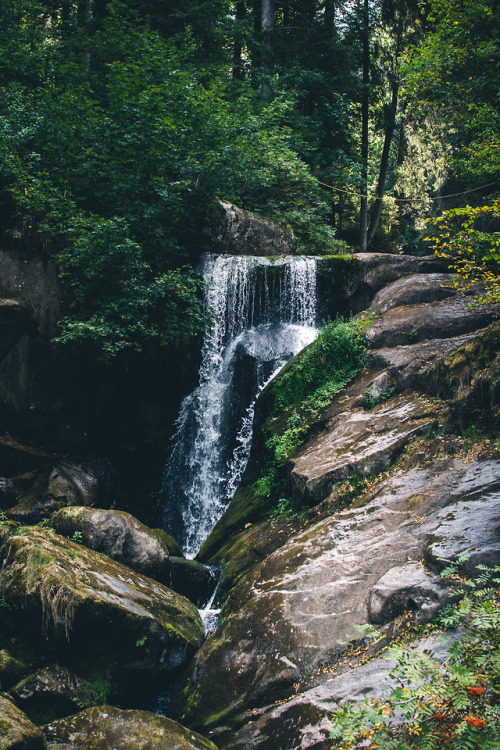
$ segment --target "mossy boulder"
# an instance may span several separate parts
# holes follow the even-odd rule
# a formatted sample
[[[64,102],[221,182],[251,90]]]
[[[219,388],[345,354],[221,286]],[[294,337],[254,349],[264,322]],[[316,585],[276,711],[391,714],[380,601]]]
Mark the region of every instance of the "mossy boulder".
[[[183,557],[182,550],[178,542],[169,534],[165,530],[161,529],[152,529],[153,533],[157,536],[162,544],[168,549],[169,555],[179,557]]]
[[[49,750],[119,750],[184,750],[216,750],[216,746],[211,742],[200,735],[183,727],[170,719],[145,711],[123,710],[110,706],[104,706],[89,709],[63,720],[51,723],[44,728]]]
[[[51,525],[57,533],[79,541],[89,548],[105,554],[138,572],[164,582],[168,580],[169,551],[158,535],[130,514],[122,511],[82,507],[67,507],[58,511],[51,520]]]
[[[4,695],[0,694],[0,750],[48,750],[42,730],[33,724],[25,714],[11,701]]]
[[[202,624],[197,609],[188,600],[149,578],[137,573],[115,561],[46,529],[27,527],[8,539],[0,550],[1,565],[0,588],[6,606],[3,627],[46,653],[48,658],[67,666],[78,674],[107,673],[117,680],[133,684],[142,676],[147,680],[170,673],[185,664],[200,645],[204,637]]]

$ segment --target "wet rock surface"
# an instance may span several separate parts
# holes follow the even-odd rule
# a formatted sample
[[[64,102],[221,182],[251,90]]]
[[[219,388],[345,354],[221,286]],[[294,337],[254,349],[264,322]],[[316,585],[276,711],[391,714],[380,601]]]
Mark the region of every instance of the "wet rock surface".
[[[362,505],[313,523],[294,536],[243,577],[228,598],[222,609],[222,624],[197,654],[190,684],[176,704],[177,717],[205,728],[241,721],[244,711],[290,695],[319,670],[338,662],[355,634],[354,627],[369,622],[368,602],[372,591],[392,568],[420,562],[426,544],[440,526],[444,513],[468,496],[476,508],[500,488],[500,459],[494,459],[495,472],[490,461],[479,461],[469,464],[457,458],[443,458],[413,469],[396,471],[372,492],[362,497]],[[421,586],[419,606],[434,607],[435,589]],[[215,680],[225,687],[216,693],[211,689]],[[494,552],[497,562],[500,558],[499,543]]]
[[[103,706],[90,709],[63,720],[51,723],[44,728],[49,750],[133,750],[205,750],[216,750],[215,745],[200,735],[181,726],[170,719],[145,711],[121,710],[111,706]]]
[[[473,332],[491,323],[493,315],[483,308],[468,307],[470,300],[461,295],[447,299],[430,303],[424,303],[392,308],[383,315],[371,325],[367,333],[367,341],[370,348],[377,348],[402,346],[430,339],[449,338]]]
[[[247,723],[228,740],[227,745],[224,741],[221,747],[236,750],[255,747],[268,750],[330,750],[333,741],[328,738],[332,727],[331,715],[341,706],[351,702],[362,701],[366,698],[380,698],[396,685],[396,681],[390,676],[390,671],[396,665],[393,659],[378,657],[365,664],[353,668],[341,675],[327,678],[321,685],[305,691],[280,705],[267,707],[249,714]],[[430,650],[437,662],[443,662],[447,658],[449,647],[458,636],[454,634],[432,636],[414,644],[417,651]]]
[[[412,305],[427,302],[433,302],[454,296],[458,291],[453,282],[454,276],[450,274],[426,274],[422,273],[405,277],[383,287],[375,296],[370,307],[381,314],[395,307]]]
[[[325,426],[322,434],[314,439],[310,445],[305,444],[292,459],[290,478],[293,496],[297,507],[317,504],[326,498],[335,484],[356,473],[364,475],[376,474],[388,468],[410,438],[433,423],[438,407],[417,397],[399,396],[368,411],[361,408],[342,413]]]

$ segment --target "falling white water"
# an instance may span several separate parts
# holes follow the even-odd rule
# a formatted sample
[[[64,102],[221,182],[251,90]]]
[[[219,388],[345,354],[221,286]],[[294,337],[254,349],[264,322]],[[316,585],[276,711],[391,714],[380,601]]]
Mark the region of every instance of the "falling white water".
[[[205,301],[214,318],[204,338],[198,387],[182,402],[170,457],[163,479],[163,490],[168,499],[165,505],[165,526],[178,536],[187,557],[193,557],[227,506],[238,485],[248,459],[250,449],[254,406],[258,393],[277,371],[316,336],[316,259],[301,257],[284,257],[273,262],[265,258],[245,256],[206,255],[203,266]]]

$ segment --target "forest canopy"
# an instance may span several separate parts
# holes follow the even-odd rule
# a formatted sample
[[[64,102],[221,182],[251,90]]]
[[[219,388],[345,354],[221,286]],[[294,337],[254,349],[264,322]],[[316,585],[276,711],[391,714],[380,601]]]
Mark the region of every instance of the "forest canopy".
[[[184,346],[203,326],[199,280],[194,272],[204,230],[217,197],[292,224],[300,252],[329,253],[351,247],[392,252],[428,252],[426,219],[440,216],[443,209],[487,206],[497,197],[500,157],[498,20],[494,2],[358,0],[351,2],[216,0],[189,3],[142,0],[1,0],[0,7],[2,42],[0,50],[0,224],[4,240],[55,259],[65,284],[68,314],[62,322],[60,342],[84,342],[106,361],[123,352],[159,345]],[[484,211],[475,216],[482,234],[495,238],[497,213]],[[498,253],[480,250],[478,262],[496,277]]]

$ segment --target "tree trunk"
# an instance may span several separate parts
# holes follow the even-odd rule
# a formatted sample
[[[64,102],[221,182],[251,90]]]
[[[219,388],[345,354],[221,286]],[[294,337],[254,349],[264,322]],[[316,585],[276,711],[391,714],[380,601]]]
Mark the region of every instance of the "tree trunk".
[[[271,99],[272,93],[270,81],[272,70],[272,43],[271,36],[274,26],[274,0],[262,0],[261,11],[262,64],[261,69],[262,76],[261,93],[262,99],[268,103]]]
[[[370,246],[372,242],[378,226],[382,210],[382,204],[385,188],[390,151],[391,144],[395,128],[399,86],[397,81],[392,84],[392,96],[387,125],[385,131],[384,142],[378,177],[376,198],[371,217],[370,225],[367,234],[367,238],[366,249]]]
[[[369,81],[370,49],[369,44],[370,40],[369,29],[369,0],[364,0],[362,19],[362,29],[361,33],[362,49],[362,86],[361,119],[361,189],[362,196],[360,203],[360,245],[363,253],[367,248],[368,204],[367,194],[368,188],[368,144],[369,108]]]
[[[245,3],[244,0],[238,0],[236,3],[236,20],[234,41],[233,48],[233,64],[232,75],[234,80],[241,81],[244,77],[242,57],[243,45],[243,38],[241,26],[245,19],[246,13]]]

